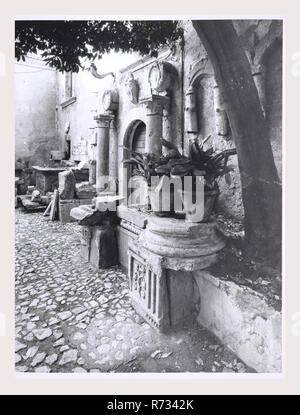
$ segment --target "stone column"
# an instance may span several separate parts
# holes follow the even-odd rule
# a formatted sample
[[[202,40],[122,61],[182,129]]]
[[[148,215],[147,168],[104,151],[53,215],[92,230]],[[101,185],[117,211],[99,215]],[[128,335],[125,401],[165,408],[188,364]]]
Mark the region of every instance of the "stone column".
[[[97,123],[97,138],[96,175],[96,189],[97,193],[105,190],[105,186],[106,182],[105,177],[109,176],[109,138],[110,124],[114,117],[113,115],[109,114],[101,114],[97,116],[96,115],[95,119]]]
[[[169,103],[169,98],[164,96],[156,95],[152,95],[149,99],[145,99],[141,102],[146,105],[147,112],[146,139],[145,148],[146,152],[151,152],[160,155],[162,151],[160,139],[162,138],[163,134],[163,110],[165,106]]]
[[[171,107],[170,102],[167,102],[164,107],[163,110],[163,120],[162,137],[166,140],[172,143],[173,141],[172,135],[171,116]],[[162,149],[162,152],[165,156],[166,149],[164,146]],[[176,141],[175,144],[177,144]]]
[[[228,134],[228,120],[226,112],[224,106],[223,101],[218,85],[216,84],[213,89],[214,95],[214,101],[215,117],[216,133],[219,135],[223,136],[227,136]]]

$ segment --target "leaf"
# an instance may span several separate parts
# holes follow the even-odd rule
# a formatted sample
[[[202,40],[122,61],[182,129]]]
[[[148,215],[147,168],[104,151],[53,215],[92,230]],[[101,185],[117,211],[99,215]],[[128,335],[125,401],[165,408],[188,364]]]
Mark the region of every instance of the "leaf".
[[[163,146],[169,149],[171,149],[175,150],[179,152],[178,148],[177,147],[177,146],[170,142],[162,138],[161,137],[161,142]]]

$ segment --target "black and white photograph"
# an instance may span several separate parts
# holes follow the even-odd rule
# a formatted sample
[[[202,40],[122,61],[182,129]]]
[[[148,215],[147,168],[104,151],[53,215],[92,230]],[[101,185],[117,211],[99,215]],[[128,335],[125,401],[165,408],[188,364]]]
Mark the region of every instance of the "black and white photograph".
[[[279,18],[188,18],[134,19],[63,16],[56,19],[46,15],[38,19],[15,19],[14,100],[15,104],[15,373],[68,373],[186,374],[236,377],[261,374],[282,374],[284,361],[283,342],[282,204],[283,160],[282,130],[284,21]]]

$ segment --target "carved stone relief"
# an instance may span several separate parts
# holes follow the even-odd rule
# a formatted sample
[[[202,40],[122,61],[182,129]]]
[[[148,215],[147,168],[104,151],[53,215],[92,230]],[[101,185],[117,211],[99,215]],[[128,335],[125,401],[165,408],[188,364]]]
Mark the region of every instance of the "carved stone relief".
[[[127,79],[125,84],[126,88],[127,96],[128,94],[131,103],[136,104],[139,102],[139,85],[137,81],[138,80],[135,80],[133,75],[134,74],[130,73]]]
[[[170,90],[173,83],[173,77],[177,74],[176,70],[174,66],[168,62],[164,61],[156,61],[152,66],[149,71],[148,78],[149,83],[153,94],[166,94]]]
[[[186,93],[185,110],[185,129],[187,133],[197,133],[198,131],[198,126],[197,113],[196,109],[197,109],[195,93],[193,86],[190,86],[187,91]]]

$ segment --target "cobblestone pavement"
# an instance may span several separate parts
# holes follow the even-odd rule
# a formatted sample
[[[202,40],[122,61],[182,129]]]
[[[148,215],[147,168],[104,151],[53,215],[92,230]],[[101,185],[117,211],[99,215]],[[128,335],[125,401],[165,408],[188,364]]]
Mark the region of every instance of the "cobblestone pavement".
[[[51,221],[40,213],[27,214],[16,209],[16,255],[15,259],[16,323],[15,359],[16,371],[23,372],[200,372],[242,372],[250,370],[205,329],[197,326],[185,328],[169,335],[159,334],[140,318],[131,306],[126,275],[118,267],[102,270],[96,270],[82,260],[79,255],[81,228],[76,223],[64,224]]]

